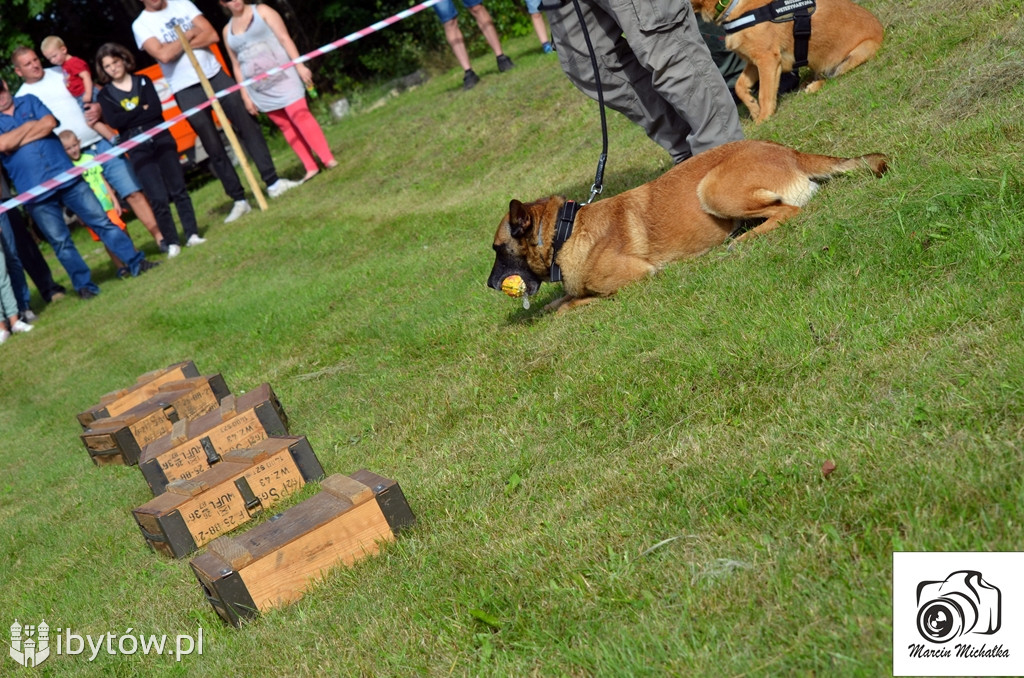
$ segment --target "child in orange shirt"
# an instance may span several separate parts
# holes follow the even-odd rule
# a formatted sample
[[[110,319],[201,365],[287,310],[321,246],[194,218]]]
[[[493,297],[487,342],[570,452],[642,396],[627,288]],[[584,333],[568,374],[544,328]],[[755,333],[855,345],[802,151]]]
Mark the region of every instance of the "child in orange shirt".
[[[61,67],[64,73],[65,84],[70,94],[75,97],[84,112],[86,105],[93,103],[99,90],[95,85],[88,65],[83,59],[70,55],[63,40],[57,36],[48,36],[41,43],[40,50],[45,58],[54,65]],[[100,119],[91,125],[93,130],[109,141],[114,142],[116,135],[113,129]]]

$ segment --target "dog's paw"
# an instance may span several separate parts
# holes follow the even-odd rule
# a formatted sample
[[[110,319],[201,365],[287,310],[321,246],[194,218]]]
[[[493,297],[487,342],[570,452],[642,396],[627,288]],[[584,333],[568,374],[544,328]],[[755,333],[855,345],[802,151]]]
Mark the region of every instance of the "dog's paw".
[[[550,302],[543,307],[543,311],[547,313],[556,312],[560,311],[563,305],[573,298],[568,295],[566,295]]]
[[[561,298],[559,306],[554,310],[557,315],[562,315],[570,310],[595,302],[603,297],[592,296],[584,297],[567,297],[569,296]]]
[[[823,87],[824,83],[824,79],[816,79],[813,80],[805,86],[804,91],[806,93],[814,93],[818,91]]]

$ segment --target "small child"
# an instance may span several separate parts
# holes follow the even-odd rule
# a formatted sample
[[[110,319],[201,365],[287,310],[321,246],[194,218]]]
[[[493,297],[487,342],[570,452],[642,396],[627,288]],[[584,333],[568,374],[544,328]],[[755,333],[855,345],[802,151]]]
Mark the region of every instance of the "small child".
[[[109,185],[103,175],[101,166],[96,166],[85,171],[82,176],[90,187],[111,221],[120,228],[127,233],[127,226],[120,216],[123,211],[116,194]],[[81,152],[80,141],[73,131],[65,130],[58,135],[67,154],[75,166],[80,166],[93,160],[94,156]],[[124,277],[131,272],[118,257],[107,248],[107,252],[116,268],[118,277]],[[94,241],[100,241],[99,237],[90,228],[86,227]]]
[[[57,36],[48,36],[41,43],[40,50],[45,58],[54,65],[61,67],[64,73],[65,84],[70,94],[75,97],[84,112],[86,106],[95,102],[99,89],[94,83],[89,66],[83,59],[70,55],[63,40]],[[116,135],[113,129],[100,119],[91,125],[93,130],[112,143],[116,143]]]

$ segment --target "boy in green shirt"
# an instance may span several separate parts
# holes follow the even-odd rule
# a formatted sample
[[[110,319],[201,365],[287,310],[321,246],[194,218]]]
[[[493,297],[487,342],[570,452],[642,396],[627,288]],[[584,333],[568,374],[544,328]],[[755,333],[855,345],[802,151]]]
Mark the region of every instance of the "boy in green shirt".
[[[87,170],[81,175],[90,187],[111,221],[127,234],[127,228],[125,222],[120,218],[123,210],[114,191],[110,187],[103,175],[101,166],[96,166]],[[93,160],[94,156],[82,153],[79,140],[75,133],[69,130],[64,130],[59,135],[64,148],[72,162],[75,166],[81,166]],[[107,248],[107,252],[116,268],[118,277],[123,277],[128,274],[129,270],[119,258]],[[98,242],[100,239],[92,230],[87,227],[93,240]]]

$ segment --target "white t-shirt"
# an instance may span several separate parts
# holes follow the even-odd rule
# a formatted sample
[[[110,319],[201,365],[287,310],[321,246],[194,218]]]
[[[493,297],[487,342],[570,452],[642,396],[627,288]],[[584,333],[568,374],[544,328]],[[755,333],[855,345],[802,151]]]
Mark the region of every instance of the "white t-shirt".
[[[180,24],[182,31],[188,31],[192,26],[192,20],[203,13],[189,0],[167,0],[166,8],[158,11],[143,11],[132,24],[133,31],[137,47],[142,51],[144,42],[154,37],[161,43],[175,43],[179,41],[173,26]],[[187,55],[183,54],[173,62],[159,64],[173,94],[185,89],[199,83],[199,79]],[[193,49],[194,53],[200,66],[207,78],[213,77],[222,69],[212,52],[206,49]]]
[[[66,88],[62,69],[58,67],[44,69],[43,79],[34,83],[23,83],[16,93],[16,97],[31,94],[39,98],[52,113],[59,123],[54,133],[58,134],[67,129],[75,133],[84,149],[99,141],[101,137],[86,122],[83,111],[77,101]]]

